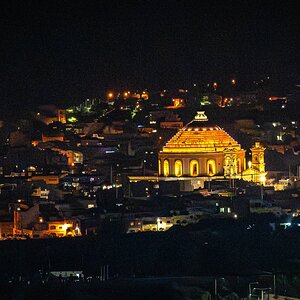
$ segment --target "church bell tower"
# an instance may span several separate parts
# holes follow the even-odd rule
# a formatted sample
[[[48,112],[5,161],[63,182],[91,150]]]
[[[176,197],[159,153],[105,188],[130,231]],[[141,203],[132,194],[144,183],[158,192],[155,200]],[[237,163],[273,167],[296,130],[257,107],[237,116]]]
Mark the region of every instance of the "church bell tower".
[[[252,158],[252,168],[253,168],[262,173],[265,172],[264,152],[266,148],[263,147],[260,142],[255,142],[255,145],[251,148]]]

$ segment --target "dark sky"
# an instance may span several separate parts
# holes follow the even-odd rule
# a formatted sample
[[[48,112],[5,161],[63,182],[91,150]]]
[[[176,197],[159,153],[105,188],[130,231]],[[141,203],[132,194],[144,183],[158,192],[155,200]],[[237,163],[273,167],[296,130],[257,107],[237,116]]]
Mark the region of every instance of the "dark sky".
[[[190,1],[122,1],[111,3],[113,1],[26,1],[9,1],[1,9],[0,15],[1,33],[1,66],[0,95],[1,103],[20,108],[26,105],[63,101],[88,97],[99,94],[103,90],[114,88],[148,87],[152,89],[187,86],[193,82],[212,80],[226,80],[233,76],[241,80],[248,80],[264,75],[279,76],[286,78],[299,78],[300,68],[299,50],[300,26],[297,1]]]

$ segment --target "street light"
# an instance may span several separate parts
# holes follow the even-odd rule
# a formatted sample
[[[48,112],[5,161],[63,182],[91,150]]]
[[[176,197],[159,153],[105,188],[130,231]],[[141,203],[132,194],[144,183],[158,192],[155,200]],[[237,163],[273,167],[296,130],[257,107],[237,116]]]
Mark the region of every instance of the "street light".
[[[112,99],[114,96],[115,95],[111,92],[110,91],[107,95],[108,99]]]
[[[248,284],[249,292],[249,299],[251,299],[252,293],[252,285],[257,285],[260,283],[258,282],[251,282]]]

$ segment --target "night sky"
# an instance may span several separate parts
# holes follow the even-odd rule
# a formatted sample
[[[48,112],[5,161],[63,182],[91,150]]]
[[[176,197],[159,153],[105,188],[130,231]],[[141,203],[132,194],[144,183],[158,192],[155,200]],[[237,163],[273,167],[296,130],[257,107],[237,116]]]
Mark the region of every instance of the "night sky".
[[[1,67],[0,94],[2,107],[7,104],[10,108],[33,107],[38,104],[68,102],[99,95],[102,91],[113,88],[145,88],[156,89],[188,86],[195,82],[202,82],[216,80],[222,82],[234,77],[241,81],[252,80],[261,76],[276,76],[288,80],[295,80],[300,77],[299,54],[300,26],[297,1],[121,1],[117,2],[105,1],[94,2],[88,1],[10,1],[1,7],[0,17],[1,29]]]

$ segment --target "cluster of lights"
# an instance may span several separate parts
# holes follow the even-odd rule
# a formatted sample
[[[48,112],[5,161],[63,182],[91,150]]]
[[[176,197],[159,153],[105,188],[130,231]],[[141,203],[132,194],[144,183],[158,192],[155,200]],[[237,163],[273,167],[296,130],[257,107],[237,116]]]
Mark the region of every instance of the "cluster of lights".
[[[111,91],[107,93],[107,98],[111,100],[115,98],[119,98],[122,95],[124,99],[131,97],[131,98],[135,98],[139,99],[141,98],[145,100],[148,100],[148,95],[147,90],[145,90],[140,93],[138,93],[138,91],[132,93],[128,90],[129,91],[125,91],[122,93],[115,93]]]
[[[102,188],[103,190],[107,190],[105,189],[109,190],[115,187],[117,188],[122,187],[122,184],[114,184],[112,185],[103,185]]]
[[[259,85],[257,84],[262,83],[266,80],[270,80],[270,76],[267,76],[266,79],[262,79],[257,81],[253,81],[254,84]]]

